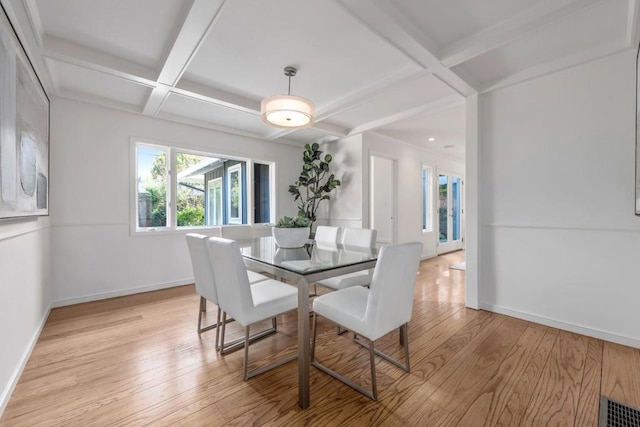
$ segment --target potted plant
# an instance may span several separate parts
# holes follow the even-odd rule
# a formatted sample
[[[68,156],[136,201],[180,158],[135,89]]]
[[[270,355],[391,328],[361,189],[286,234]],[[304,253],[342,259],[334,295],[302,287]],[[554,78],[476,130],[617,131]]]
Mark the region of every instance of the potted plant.
[[[294,218],[285,216],[278,220],[276,224],[272,229],[272,235],[277,245],[281,248],[298,248],[304,246],[307,241],[308,241],[310,233],[310,223],[309,219],[303,216],[298,216]]]
[[[329,193],[341,184],[340,180],[336,179],[334,174],[330,173],[330,164],[332,161],[332,156],[328,153],[322,158],[322,152],[316,142],[311,145],[306,144],[303,156],[303,162],[302,171],[297,181],[293,184],[289,186],[289,192],[297,203],[298,211],[298,215],[309,219],[311,228],[317,219],[316,214],[320,203],[324,200],[330,200]]]

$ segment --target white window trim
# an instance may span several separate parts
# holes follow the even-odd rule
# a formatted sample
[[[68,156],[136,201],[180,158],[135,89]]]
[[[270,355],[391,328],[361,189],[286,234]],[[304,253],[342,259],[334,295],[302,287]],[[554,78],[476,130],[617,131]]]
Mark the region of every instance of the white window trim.
[[[228,168],[226,175],[227,175],[227,194],[231,196],[231,175],[236,172],[238,176],[238,182],[240,190],[238,196],[238,209],[239,217],[232,217],[231,212],[232,207],[230,200],[227,204],[227,219],[229,224],[242,224],[243,205],[242,194],[243,183],[242,174],[242,169],[241,164],[237,164]]]
[[[422,228],[422,221],[425,213],[423,210],[423,201],[425,195],[423,189],[422,182],[420,186],[421,190],[421,203],[420,207],[421,211],[420,221],[421,225],[421,230],[423,234],[428,234],[434,232],[434,223],[435,211],[434,196],[436,189],[434,186],[434,179],[435,167],[431,165],[423,163],[421,168],[420,179],[422,180],[423,170],[428,170],[428,178],[427,186],[429,190],[429,199],[426,204],[426,209],[430,210],[430,214],[428,220],[427,228]]]

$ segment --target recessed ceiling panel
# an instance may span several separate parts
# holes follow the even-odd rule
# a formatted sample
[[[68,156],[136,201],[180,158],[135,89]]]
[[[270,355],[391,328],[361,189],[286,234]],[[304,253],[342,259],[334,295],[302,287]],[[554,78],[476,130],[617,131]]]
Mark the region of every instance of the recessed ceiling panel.
[[[120,78],[100,72],[53,60],[49,60],[49,64],[55,72],[61,93],[60,95],[64,96],[66,92],[86,94],[129,105],[135,106],[141,109],[151,92],[151,88]]]
[[[419,109],[443,98],[461,96],[447,85],[432,75],[428,74],[416,79],[408,81],[404,84],[379,94],[375,97],[344,111],[330,117],[331,122],[350,128],[354,128],[359,125],[391,116],[413,109]]]
[[[529,0],[461,0],[453,1],[431,0],[392,0],[393,4],[434,42],[441,48],[445,48],[452,43],[473,35],[488,27],[498,24],[530,8],[536,3]]]
[[[454,70],[462,70],[463,74],[473,76],[482,87],[488,87],[514,74],[555,61],[569,61],[572,56],[583,55],[582,60],[588,60],[591,51],[593,59],[602,55],[598,47],[618,41],[622,42],[626,34],[626,18],[628,3],[624,1],[607,1],[590,8],[578,14],[562,19],[528,34],[521,39],[517,39],[499,48],[477,57],[454,68]]]
[[[465,154],[466,108],[463,101],[454,107],[432,112],[421,113],[406,119],[378,128],[373,132],[413,144],[419,147],[455,156],[463,159]]]
[[[265,135],[272,129],[265,125],[261,120],[260,116],[192,98],[172,93],[171,92],[163,105],[159,117],[164,113],[183,117],[220,126],[236,129],[261,135]]]
[[[182,22],[184,2],[173,0],[108,0],[104,1],[74,0],[36,0],[45,35],[53,36],[67,40],[147,66],[155,67],[161,59],[168,44],[172,41],[174,29]]]
[[[184,75],[185,79],[255,99],[279,93],[287,93],[288,81],[283,72],[285,66],[292,65],[298,67],[298,75],[292,78],[291,93],[311,99],[320,108],[329,102],[383,82],[401,78],[422,69],[404,54],[391,46],[352,17],[334,1],[271,0],[267,1],[235,0],[226,2],[210,34]]]

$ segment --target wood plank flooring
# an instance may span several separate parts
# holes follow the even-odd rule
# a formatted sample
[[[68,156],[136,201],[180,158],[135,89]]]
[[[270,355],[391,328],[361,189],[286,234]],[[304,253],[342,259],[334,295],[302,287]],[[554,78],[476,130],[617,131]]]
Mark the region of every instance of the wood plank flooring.
[[[464,308],[464,272],[447,268],[464,260],[462,251],[421,262],[415,290],[413,317],[409,329],[412,372],[408,374],[382,360],[377,361],[379,401],[375,402],[312,367],[311,372],[311,408],[303,412],[297,405],[297,367],[295,361],[245,382],[241,377],[242,351],[222,356],[214,351],[215,330],[198,335],[196,331],[198,297],[189,286],[66,307],[53,310],[0,422],[0,426],[114,426],[326,425],[455,426],[596,426],[600,394],[640,408],[640,351],[513,318]],[[334,325],[320,319],[317,357],[324,363],[369,387],[368,353],[344,335],[336,336]],[[296,351],[296,315],[291,313],[279,319],[279,333],[250,346],[250,358],[253,367]],[[376,343],[379,348],[401,358],[396,332]],[[228,329],[239,337],[243,332],[233,323]],[[216,309],[210,305],[207,318],[213,319]]]

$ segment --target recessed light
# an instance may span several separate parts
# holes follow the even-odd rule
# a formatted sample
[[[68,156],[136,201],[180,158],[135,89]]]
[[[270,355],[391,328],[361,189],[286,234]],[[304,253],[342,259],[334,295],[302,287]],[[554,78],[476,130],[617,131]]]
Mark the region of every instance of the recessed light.
[[[450,144],[448,145],[443,146],[443,148],[447,149],[452,148],[456,147],[455,146],[455,145]]]
[[[434,142],[435,140],[435,138],[433,137],[431,137],[429,138],[428,139],[429,142]]]

